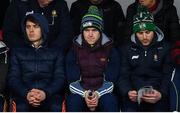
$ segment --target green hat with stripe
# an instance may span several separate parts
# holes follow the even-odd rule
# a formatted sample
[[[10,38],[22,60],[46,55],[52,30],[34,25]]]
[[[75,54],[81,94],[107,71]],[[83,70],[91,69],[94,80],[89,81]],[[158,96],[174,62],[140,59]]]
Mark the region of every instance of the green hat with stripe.
[[[133,32],[135,33],[146,30],[153,31],[157,30],[156,29],[156,25],[154,24],[154,20],[153,16],[148,10],[145,6],[139,5],[138,8],[137,13],[133,18]]]
[[[102,13],[99,11],[97,7],[92,5],[92,6],[89,7],[88,11],[83,17],[81,23],[81,29],[80,27],[81,31],[82,32],[85,28],[90,27],[94,27],[98,29],[98,30],[102,32],[104,28],[103,21]]]

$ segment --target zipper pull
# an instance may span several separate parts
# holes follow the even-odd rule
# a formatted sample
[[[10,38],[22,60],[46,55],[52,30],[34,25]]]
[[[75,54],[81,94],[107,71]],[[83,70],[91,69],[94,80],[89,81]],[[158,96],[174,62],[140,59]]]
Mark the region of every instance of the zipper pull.
[[[144,56],[147,56],[147,51],[145,51],[144,54]]]

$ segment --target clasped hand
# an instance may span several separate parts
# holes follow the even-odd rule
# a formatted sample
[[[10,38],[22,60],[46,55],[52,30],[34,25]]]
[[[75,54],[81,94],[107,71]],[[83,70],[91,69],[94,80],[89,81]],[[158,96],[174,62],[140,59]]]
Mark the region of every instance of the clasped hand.
[[[85,95],[85,101],[87,105],[87,106],[90,110],[91,111],[95,111],[96,107],[98,106],[99,96],[97,93],[98,92],[92,92],[92,94],[90,98],[88,92],[89,94],[88,90],[87,93]]]
[[[40,106],[42,101],[45,100],[46,96],[45,92],[41,90],[37,89],[33,89],[29,91],[27,95],[27,99],[30,105],[34,106],[32,107],[36,107]]]

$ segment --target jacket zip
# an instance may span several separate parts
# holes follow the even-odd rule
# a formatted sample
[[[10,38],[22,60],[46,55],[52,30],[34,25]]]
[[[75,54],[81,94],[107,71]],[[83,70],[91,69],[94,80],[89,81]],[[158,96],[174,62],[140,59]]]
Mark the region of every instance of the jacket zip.
[[[147,51],[145,49],[144,54],[144,56],[147,56]]]
[[[37,75],[38,69],[38,63],[37,65],[38,62],[38,58],[37,60],[38,56],[37,58],[37,52],[38,52],[36,48],[35,51],[35,62],[36,60],[35,65],[35,71]],[[36,79],[35,87],[38,88],[38,81]]]

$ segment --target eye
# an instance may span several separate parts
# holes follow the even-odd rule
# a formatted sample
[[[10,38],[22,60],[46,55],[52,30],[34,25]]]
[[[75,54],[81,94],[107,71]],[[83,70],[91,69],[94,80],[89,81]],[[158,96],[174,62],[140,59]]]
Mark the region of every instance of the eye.
[[[142,35],[144,33],[142,32],[138,32],[139,35]]]
[[[151,33],[151,31],[147,31],[144,33],[149,34]]]
[[[94,32],[95,32],[99,31],[96,29],[91,30]]]
[[[33,28],[37,28],[41,27],[37,24],[33,26],[35,27]]]
[[[26,25],[26,29],[29,29],[31,26],[30,25]]]

